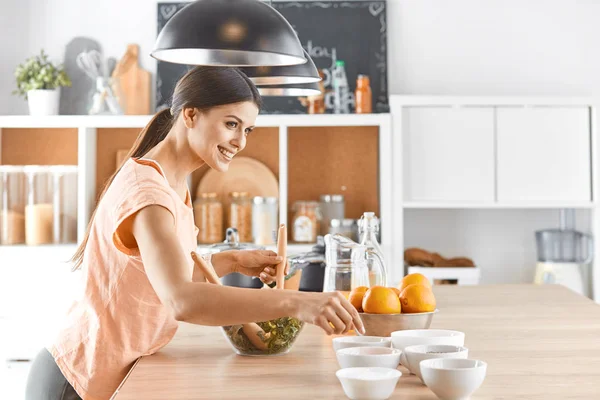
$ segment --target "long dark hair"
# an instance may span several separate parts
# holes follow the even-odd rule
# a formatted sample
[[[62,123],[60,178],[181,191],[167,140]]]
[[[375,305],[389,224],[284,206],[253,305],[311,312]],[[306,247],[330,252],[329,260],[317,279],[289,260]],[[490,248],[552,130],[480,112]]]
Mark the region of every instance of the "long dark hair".
[[[180,79],[175,87],[170,108],[159,111],[139,134],[133,146],[128,153],[126,160],[132,157],[137,158],[142,157],[158,144],[166,138],[174,122],[184,108],[196,108],[202,111],[206,111],[214,107],[229,104],[248,101],[255,103],[260,110],[262,103],[261,97],[253,82],[242,72],[238,68],[220,67],[212,67],[198,66],[190,70]],[[91,217],[85,236],[71,260],[74,264],[73,269],[77,269],[82,265],[84,253],[89,237],[90,228],[95,216],[96,210]],[[118,172],[117,170],[107,181],[98,199],[100,201]]]

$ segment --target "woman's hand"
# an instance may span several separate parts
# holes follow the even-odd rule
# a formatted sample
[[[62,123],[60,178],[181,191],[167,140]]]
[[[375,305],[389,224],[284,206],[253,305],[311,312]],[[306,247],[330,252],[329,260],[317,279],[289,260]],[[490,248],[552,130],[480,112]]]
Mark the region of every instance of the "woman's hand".
[[[234,252],[233,257],[232,272],[237,272],[251,277],[258,276],[263,283],[270,284],[276,280],[276,266],[282,262],[282,258],[272,251],[266,250],[241,250]],[[286,266],[285,274],[287,274],[289,269],[289,263]]]
[[[339,292],[327,292],[325,293],[307,293],[302,299],[298,307],[297,318],[305,322],[320,326],[328,335],[335,334],[344,334],[354,328],[364,335],[364,326],[357,311],[347,299]]]

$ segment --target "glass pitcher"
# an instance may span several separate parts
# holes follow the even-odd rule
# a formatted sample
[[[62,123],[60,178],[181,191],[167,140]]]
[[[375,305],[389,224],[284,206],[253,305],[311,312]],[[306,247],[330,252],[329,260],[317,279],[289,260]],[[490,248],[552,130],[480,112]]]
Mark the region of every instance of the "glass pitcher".
[[[375,251],[357,243],[342,235],[338,234],[328,234],[325,236],[326,254],[326,264],[323,288],[323,292],[339,291],[347,297],[352,289],[361,286],[371,287],[376,285],[387,286],[387,279],[382,260],[379,254]]]

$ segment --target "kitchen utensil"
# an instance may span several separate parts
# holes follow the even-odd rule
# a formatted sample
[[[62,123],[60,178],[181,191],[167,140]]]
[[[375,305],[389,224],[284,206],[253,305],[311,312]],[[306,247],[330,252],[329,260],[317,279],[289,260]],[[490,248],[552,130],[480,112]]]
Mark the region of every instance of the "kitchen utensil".
[[[332,344],[335,352],[336,351],[347,348],[358,347],[391,347],[391,339],[388,337],[364,336],[340,336],[342,337],[337,337],[332,340]]]
[[[339,379],[345,394],[352,400],[384,400],[390,398],[402,373],[399,370],[390,368],[364,367],[357,367],[355,368],[344,368],[336,371],[336,377]]]
[[[329,234],[325,236],[326,251],[326,265],[323,292],[339,291],[348,296],[350,291],[359,286],[368,286],[379,285],[386,286],[386,278],[385,271],[381,257],[373,250],[359,244],[346,237],[338,234],[334,235]]]
[[[282,262],[276,266],[276,285],[277,289],[284,289],[285,270],[287,259],[287,230],[285,224],[281,224],[279,227],[277,245],[277,252],[279,256],[283,258]]]
[[[428,329],[437,310],[432,312],[420,313],[383,314],[379,314],[359,313],[365,328],[365,335],[388,337],[395,331],[417,329]]]
[[[336,357],[341,368],[364,367],[370,367],[397,368],[400,362],[401,351],[400,350],[387,347],[351,347],[336,351]]]
[[[425,385],[435,393],[437,397],[443,400],[459,400],[468,399],[481,385],[485,378],[487,370],[487,363],[479,360],[467,359],[432,359],[428,360],[424,360],[419,364]]]
[[[255,347],[261,350],[266,350],[267,348],[262,338],[266,333],[255,323],[242,324],[242,329],[248,339]],[[220,285],[222,284],[213,268],[202,259],[202,257],[198,257],[195,252],[191,252],[191,256],[196,266],[200,268],[206,279],[210,283]]]
[[[219,198],[226,209],[230,202],[229,193],[234,192],[247,192],[250,196],[275,197],[279,197],[279,188],[277,178],[267,166],[260,162],[252,158],[246,157],[234,157],[230,164],[227,172],[220,172],[211,169],[203,176],[198,185],[196,193],[209,192],[213,192],[218,193]]]
[[[98,41],[85,37],[75,37],[65,46],[64,61],[64,68],[72,83],[70,87],[62,87],[60,91],[60,97],[59,114],[64,115],[87,115],[90,108],[95,85],[95,81],[90,79],[83,70],[79,69],[77,58],[82,52],[95,51],[101,52],[101,47]]]
[[[462,346],[446,345],[416,345],[405,347],[403,351],[402,350],[403,359],[406,360],[406,367],[414,374],[422,380],[422,377],[420,367],[420,362],[427,359],[446,358],[459,358],[464,359],[468,358],[468,349]]]
[[[122,105],[126,115],[149,115],[151,110],[150,104],[151,100],[151,73],[141,68],[138,63],[139,55],[139,46],[136,44],[128,44],[125,54],[117,64],[112,74],[113,79],[119,84],[123,98]]]
[[[209,246],[208,252],[212,253],[216,253],[229,250],[263,250],[266,248],[250,243],[240,243],[237,229],[229,227],[226,231],[226,237],[224,242]],[[222,277],[221,280],[224,285],[228,286],[259,289],[264,286],[258,277],[251,277],[238,273],[231,273]]]
[[[433,329],[415,329],[411,330],[404,330],[396,331],[391,333],[392,346],[403,351],[406,347],[416,345],[445,345],[464,346],[465,336],[463,332],[453,330]],[[402,359],[401,361],[404,366],[404,362]]]
[[[322,292],[323,288],[324,276],[326,264],[325,259],[325,244],[322,236],[317,237],[317,244],[311,248],[313,249],[306,253],[300,253],[288,258],[290,265],[290,275],[298,271],[302,271],[299,287],[299,291],[318,292]]]

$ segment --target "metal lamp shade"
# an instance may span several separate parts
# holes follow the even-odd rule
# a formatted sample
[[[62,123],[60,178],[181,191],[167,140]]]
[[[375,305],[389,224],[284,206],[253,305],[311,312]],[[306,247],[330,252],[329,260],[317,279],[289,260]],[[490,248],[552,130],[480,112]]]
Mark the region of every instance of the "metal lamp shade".
[[[318,95],[322,93],[319,87],[319,84],[315,82],[311,83],[305,84],[273,85],[265,86],[259,86],[258,89],[261,96],[289,96],[293,97],[314,96]]]
[[[318,82],[322,79],[313,61],[305,50],[304,55],[308,62],[302,64],[287,66],[246,67],[242,69],[251,80],[257,85],[262,86],[288,84],[300,84]]]
[[[278,11],[258,0],[197,0],[179,11],[169,20],[160,33],[151,56],[158,60],[174,63],[189,65],[235,66],[265,66],[302,64],[306,62],[303,49],[297,36],[290,24]]]

